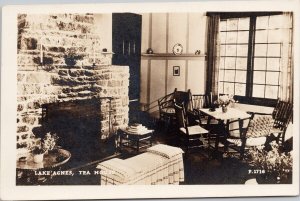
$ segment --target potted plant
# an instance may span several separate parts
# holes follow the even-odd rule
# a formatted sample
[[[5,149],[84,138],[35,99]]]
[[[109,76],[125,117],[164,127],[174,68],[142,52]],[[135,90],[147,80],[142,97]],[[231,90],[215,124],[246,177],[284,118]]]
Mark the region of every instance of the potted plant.
[[[48,132],[45,136],[40,142],[40,143],[32,147],[31,148],[31,152],[33,156],[33,161],[36,163],[40,163],[43,161],[44,155],[48,153],[48,151],[50,151],[56,148],[56,142],[58,139],[57,135],[55,134],[52,135]]]
[[[289,177],[292,173],[292,164],[293,166],[292,154],[289,152],[283,152],[275,141],[273,141],[267,146],[251,147],[246,155],[246,160],[250,166],[257,170],[260,170],[257,179],[259,183],[286,183],[289,179]]]
[[[228,109],[227,108],[230,103],[235,103],[235,100],[233,99],[233,95],[221,95],[223,96],[219,96],[218,100],[217,100],[213,103],[222,107],[222,112],[226,113]]]

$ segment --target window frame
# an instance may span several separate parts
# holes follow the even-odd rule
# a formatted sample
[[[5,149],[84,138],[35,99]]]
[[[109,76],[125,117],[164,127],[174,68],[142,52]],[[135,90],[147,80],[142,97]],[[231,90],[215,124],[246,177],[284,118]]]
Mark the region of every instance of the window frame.
[[[254,69],[254,59],[260,57],[256,56],[255,58],[255,42],[256,22],[256,18],[260,16],[282,15],[284,13],[280,12],[254,12],[232,13],[225,13],[221,12],[223,13],[209,13],[208,16],[217,14],[220,16],[220,20],[224,20],[234,18],[239,18],[248,17],[250,18],[249,27],[248,50],[247,58],[246,81],[246,87],[245,96],[234,95],[235,99],[241,103],[254,105],[267,106],[273,107],[277,104],[277,99],[263,98],[254,97],[252,96],[253,92],[253,81]],[[266,84],[266,82],[262,85],[267,86],[274,86],[276,85]],[[276,93],[279,93],[280,84],[278,79],[278,92]],[[269,72],[266,68],[263,72]],[[241,56],[235,56],[235,58],[239,58]],[[262,58],[268,58],[270,57],[266,56]],[[273,44],[268,42],[265,44]],[[217,81],[220,82],[224,82],[222,81]],[[225,74],[225,69],[224,72]]]

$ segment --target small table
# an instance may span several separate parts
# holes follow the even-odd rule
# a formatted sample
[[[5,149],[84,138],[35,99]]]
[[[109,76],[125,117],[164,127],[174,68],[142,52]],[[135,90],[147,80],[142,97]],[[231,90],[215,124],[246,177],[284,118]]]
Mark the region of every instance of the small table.
[[[152,146],[152,137],[154,130],[147,130],[140,133],[135,133],[131,132],[126,129],[120,129],[119,132],[119,148],[121,152],[123,147],[128,147],[136,150],[137,153],[139,153],[140,149],[143,148]]]
[[[228,135],[228,129],[229,120],[232,119],[242,119],[249,118],[251,115],[244,111],[236,109],[237,108],[228,108],[227,112],[226,113],[222,112],[222,108],[216,108],[215,111],[210,111],[210,109],[206,108],[202,108],[204,109],[199,109],[199,111],[207,115],[208,115],[208,125],[209,123],[211,118],[218,120],[219,124],[219,125],[223,125],[227,132]],[[217,138],[215,144],[215,150],[217,150],[220,139],[220,135],[217,135]]]
[[[43,162],[39,163],[35,163],[33,160],[33,158],[31,154],[26,161],[17,161],[17,169],[35,170],[48,168],[52,168],[57,167],[65,163],[70,159],[71,155],[72,154],[68,151],[63,149],[59,149],[44,155],[44,157]]]
[[[40,163],[36,163],[33,161],[33,157],[30,153],[26,161],[17,161],[16,164],[17,171],[21,173],[21,176],[24,172],[27,179],[27,182],[31,182],[31,181],[35,175],[32,173],[36,170],[43,170],[52,169],[60,166],[64,164],[70,159],[71,155],[72,154],[68,151],[63,149],[59,149],[51,151],[49,153],[44,155],[43,161]],[[41,178],[37,178],[38,181],[45,180],[45,176]],[[18,177],[20,180],[22,176]]]

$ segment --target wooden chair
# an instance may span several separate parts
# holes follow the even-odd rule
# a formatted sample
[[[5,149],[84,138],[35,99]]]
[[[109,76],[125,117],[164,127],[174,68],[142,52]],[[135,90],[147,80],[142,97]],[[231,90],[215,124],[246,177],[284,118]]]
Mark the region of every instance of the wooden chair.
[[[218,124],[218,121],[214,119],[210,119],[209,123],[208,120],[208,116],[200,112],[200,109],[205,108],[211,108],[215,107],[215,106],[213,102],[213,97],[211,92],[208,94],[193,94],[191,99],[193,111],[194,115],[197,115],[200,120],[200,125],[208,129],[210,129],[210,126]]]
[[[272,134],[276,137],[276,141],[281,144],[285,142],[285,134],[288,126],[293,116],[293,104],[289,102],[278,100],[276,106],[273,111],[272,116],[274,120],[274,124],[273,127],[270,132]]]
[[[208,135],[210,133],[205,129],[203,128],[199,125],[191,125],[188,120],[184,105],[175,102],[174,105],[175,108],[176,118],[178,125],[179,132],[184,141],[187,153],[191,148],[201,147],[205,145],[203,143],[204,141],[204,137]]]
[[[234,120],[229,122],[227,126],[227,135],[225,143],[225,153],[228,153],[229,149],[236,151],[240,153],[240,159],[243,159],[245,150],[253,146],[260,146],[265,144],[268,136],[273,125],[274,121],[271,115],[258,113],[252,113],[250,118]]]
[[[179,104],[183,103],[184,106],[186,111],[192,110],[192,103],[190,102],[191,98],[191,94],[190,90],[186,91],[178,91],[176,87],[174,91],[174,92],[171,93],[159,99],[158,100],[158,104],[160,116],[160,120],[167,123],[168,125],[168,127],[173,125],[176,121],[176,118],[174,106],[174,102],[181,103]]]

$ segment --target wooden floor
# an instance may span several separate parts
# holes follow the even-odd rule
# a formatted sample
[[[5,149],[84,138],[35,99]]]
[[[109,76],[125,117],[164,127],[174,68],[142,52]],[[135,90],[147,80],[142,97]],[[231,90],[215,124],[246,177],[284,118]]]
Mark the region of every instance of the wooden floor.
[[[253,175],[249,175],[248,172],[250,168],[247,163],[233,157],[223,158],[221,153],[214,155],[213,159],[209,156],[210,151],[204,148],[202,149],[197,149],[184,156],[184,166],[185,178],[184,185],[190,185],[203,184],[207,185],[214,184],[244,184],[246,180],[253,177]],[[71,161],[62,168],[62,170],[71,170],[74,172],[74,176],[55,176],[51,179],[45,180],[47,181],[35,183],[17,182],[18,185],[37,185],[35,184],[44,185],[99,185],[100,177],[99,175],[94,175],[93,173],[96,169],[97,164],[108,159],[116,157],[124,159],[137,155],[133,150],[126,149],[121,152],[116,152],[114,139],[106,141],[99,151],[94,153],[94,156],[90,156],[91,161],[86,161],[84,156],[81,161]],[[176,132],[168,131],[168,132],[164,129],[157,129],[154,135],[153,144],[163,143],[173,146],[180,146]],[[92,174],[83,175],[84,172]],[[289,184],[291,181],[287,181]]]

